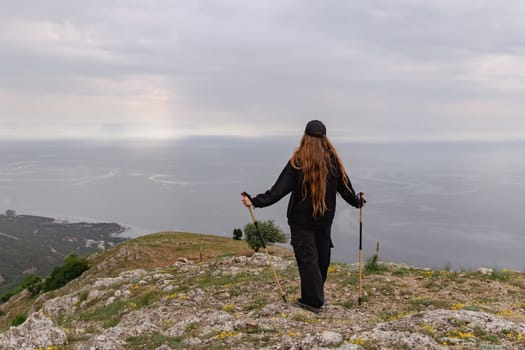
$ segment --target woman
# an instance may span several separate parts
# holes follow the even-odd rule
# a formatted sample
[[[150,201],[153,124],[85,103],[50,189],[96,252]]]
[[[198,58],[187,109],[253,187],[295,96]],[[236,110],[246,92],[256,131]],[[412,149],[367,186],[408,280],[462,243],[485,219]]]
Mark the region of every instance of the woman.
[[[291,192],[287,213],[288,221],[291,232],[291,240],[298,266],[301,280],[301,298],[297,301],[298,305],[313,312],[319,312],[321,307],[324,303],[324,284],[326,280],[330,259],[332,244],[330,233],[336,206],[336,194],[339,193],[346,202],[357,208],[361,207],[366,201],[363,193],[356,194],[345,170],[344,166],[335,149],[326,136],[326,128],[321,121],[313,120],[308,123],[300,144],[285,167],[274,185],[267,191],[252,198],[244,196],[242,201],[245,206],[264,207],[274,204],[286,195]]]

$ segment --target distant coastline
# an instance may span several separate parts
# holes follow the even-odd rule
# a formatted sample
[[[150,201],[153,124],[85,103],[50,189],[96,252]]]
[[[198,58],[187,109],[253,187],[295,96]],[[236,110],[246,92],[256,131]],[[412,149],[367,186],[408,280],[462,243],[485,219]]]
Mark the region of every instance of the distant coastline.
[[[17,214],[17,216],[26,217],[32,217],[36,218],[49,219],[58,224],[78,224],[82,223],[93,224],[98,224],[102,223],[113,222],[112,220],[99,219],[95,218],[80,216],[65,215],[56,213],[36,212],[29,212],[22,214]],[[114,237],[131,238],[135,238],[155,232],[155,230],[119,222],[117,223],[122,229],[122,231],[113,233]],[[0,214],[1,215],[5,216],[4,212]]]

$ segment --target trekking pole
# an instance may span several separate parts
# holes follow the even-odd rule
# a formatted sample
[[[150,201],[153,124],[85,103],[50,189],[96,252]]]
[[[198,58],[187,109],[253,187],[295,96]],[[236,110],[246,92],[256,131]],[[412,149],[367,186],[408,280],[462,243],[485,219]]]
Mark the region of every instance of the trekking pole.
[[[362,207],[364,202],[361,202],[360,210],[360,214],[359,235],[359,290],[358,305],[362,305],[362,232],[363,218]],[[360,195],[360,200],[362,200],[361,197],[361,192]]]
[[[252,207],[248,207],[250,215],[252,219],[256,229],[257,234],[265,251],[267,258],[268,264],[273,272],[274,278],[277,284],[282,298],[285,303],[287,302],[285,293],[282,288],[280,283],[279,280],[277,273],[274,268],[271,261],[271,258],[267,249],[266,244],[264,238],[259,229],[258,222],[255,217]],[[244,192],[240,195],[247,197],[251,200],[251,196],[245,192]]]

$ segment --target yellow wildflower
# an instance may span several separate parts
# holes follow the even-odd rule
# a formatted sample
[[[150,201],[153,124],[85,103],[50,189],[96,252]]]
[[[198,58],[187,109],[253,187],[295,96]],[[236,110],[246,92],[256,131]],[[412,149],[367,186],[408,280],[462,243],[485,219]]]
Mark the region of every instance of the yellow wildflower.
[[[227,312],[230,312],[234,310],[235,309],[235,305],[231,304],[227,304],[223,306],[223,310]]]
[[[227,331],[223,331],[218,335],[217,334],[216,339],[223,339],[229,337],[234,337],[238,335],[239,333],[234,331],[234,332]]]
[[[511,310],[503,310],[499,311],[496,315],[499,316],[511,316],[515,313]]]
[[[356,338],[358,339],[352,339],[349,341],[353,344],[359,345],[362,346],[365,344],[365,339],[361,338]]]
[[[451,338],[470,339],[475,338],[475,335],[471,332],[463,332],[459,330],[455,329],[452,331],[447,333],[447,336]]]
[[[164,297],[166,299],[172,299],[177,298],[178,294],[179,293],[174,293],[170,294]]]
[[[457,304],[452,304],[450,307],[451,310],[461,310],[465,308],[467,306],[463,303],[455,303]]]
[[[432,326],[428,324],[425,321],[422,326],[423,330],[425,330],[428,334],[433,335],[436,331],[436,329]]]

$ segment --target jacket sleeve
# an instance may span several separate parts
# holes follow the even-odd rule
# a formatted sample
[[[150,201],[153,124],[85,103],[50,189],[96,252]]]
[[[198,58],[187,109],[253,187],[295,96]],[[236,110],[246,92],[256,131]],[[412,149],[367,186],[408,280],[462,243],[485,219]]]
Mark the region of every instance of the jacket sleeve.
[[[340,173],[337,180],[337,190],[344,200],[351,205],[357,208],[360,208],[362,203],[361,202],[359,196],[355,191],[352,186],[350,179],[347,174],[342,174]],[[344,175],[348,180],[348,189],[345,185],[343,179]]]
[[[252,204],[256,207],[264,207],[269,206],[277,202],[293,190],[297,180],[297,172],[293,168],[289,162],[288,162],[275,183],[271,188],[264,193],[258,195],[252,198]]]

